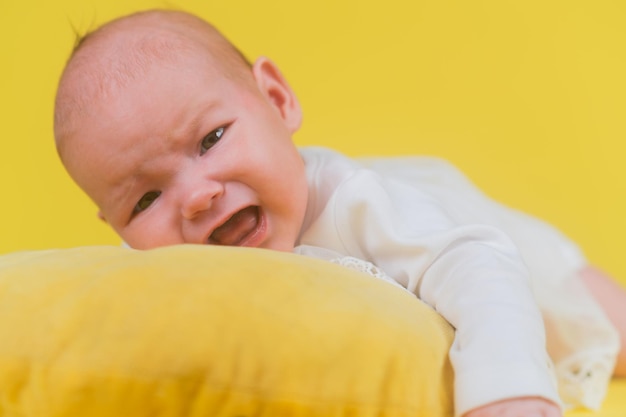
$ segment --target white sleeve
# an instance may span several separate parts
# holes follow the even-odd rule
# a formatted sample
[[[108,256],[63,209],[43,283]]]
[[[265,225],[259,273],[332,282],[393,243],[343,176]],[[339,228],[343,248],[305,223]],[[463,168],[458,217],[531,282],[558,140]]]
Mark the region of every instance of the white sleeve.
[[[361,171],[345,182],[329,202],[327,215],[333,216],[337,233],[337,242],[350,254],[372,262],[435,309],[456,328],[456,335],[450,354],[455,373],[455,411],[458,416],[479,406],[503,399],[526,396],[539,396],[560,404],[545,345],[545,333],[541,316],[530,289],[528,272],[514,244],[501,231],[486,225],[458,225],[453,223],[438,202],[408,185],[396,182],[388,182],[368,171]]]

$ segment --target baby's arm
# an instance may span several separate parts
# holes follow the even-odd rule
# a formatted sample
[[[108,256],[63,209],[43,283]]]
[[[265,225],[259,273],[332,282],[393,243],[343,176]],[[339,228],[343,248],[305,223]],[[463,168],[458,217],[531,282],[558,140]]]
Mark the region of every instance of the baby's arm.
[[[324,247],[340,253],[370,261],[435,309],[455,327],[455,338],[450,350],[450,358],[455,374],[455,409],[457,417],[502,400],[535,397],[560,404],[545,345],[545,331],[539,309],[530,287],[529,272],[511,240],[501,232],[480,222],[471,223],[459,217],[449,201],[443,206],[439,197],[429,192],[437,181],[422,186],[397,176],[390,177],[346,163],[347,168],[338,162],[323,171],[331,177],[340,179],[337,184],[327,178],[321,186],[330,188],[315,198],[317,211],[301,237],[300,244]]]
[[[469,417],[468,410],[474,410],[476,416],[492,416],[505,417],[500,412],[505,409],[511,411],[510,417],[525,417],[528,408],[540,409],[537,404],[560,414],[555,384],[551,377],[548,357],[545,348],[545,335],[540,313],[529,286],[526,267],[519,258],[514,246],[499,231],[481,225],[458,227],[441,235],[445,242],[436,259],[425,270],[417,286],[420,297],[444,316],[456,328],[456,337],[449,354],[455,371],[455,403],[458,415]],[[549,412],[538,416],[551,417]]]
[[[331,242],[339,251],[371,261],[436,310],[456,328],[455,339],[450,351],[450,357],[455,373],[455,407],[457,416],[463,416],[472,410],[476,411],[504,400],[511,400],[511,408],[522,398],[543,398],[549,409],[558,410],[559,399],[545,346],[545,332],[540,312],[530,288],[529,273],[517,249],[506,235],[498,230],[483,224],[457,225],[433,199],[416,190],[363,173],[352,177],[352,181],[361,183],[356,189],[368,191],[356,193],[351,189],[336,194],[338,200],[333,202],[332,220],[338,229],[338,237]]]
[[[463,417],[555,417],[562,417],[561,409],[555,404],[542,398],[534,397],[523,397],[495,402],[472,410],[463,415]]]

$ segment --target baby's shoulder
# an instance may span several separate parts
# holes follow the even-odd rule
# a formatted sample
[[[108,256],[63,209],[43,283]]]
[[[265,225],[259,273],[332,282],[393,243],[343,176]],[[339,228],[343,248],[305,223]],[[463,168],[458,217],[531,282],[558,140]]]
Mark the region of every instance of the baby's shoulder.
[[[453,173],[457,175],[463,175],[458,168],[448,161],[439,157],[414,155],[402,156],[360,156],[352,157],[329,148],[321,147],[301,147],[299,150],[304,160],[306,166],[310,168],[314,167],[328,169],[354,170],[367,169],[391,175],[403,175],[406,173],[426,177],[435,177],[440,176],[446,173]]]
[[[362,177],[368,178],[377,177],[384,183],[391,182],[402,183],[426,190],[431,189],[464,190],[476,188],[469,178],[459,169],[449,161],[438,157],[413,155],[407,156],[368,156],[350,157],[328,148],[316,147],[300,148],[306,165],[309,178],[326,179],[322,182],[331,181],[335,186]]]
[[[430,156],[394,156],[390,157],[366,157],[357,159],[362,166],[375,172],[383,178],[423,187],[431,188],[431,187],[451,189],[460,189],[475,188],[475,186],[471,181],[462,171],[449,161],[438,157]]]

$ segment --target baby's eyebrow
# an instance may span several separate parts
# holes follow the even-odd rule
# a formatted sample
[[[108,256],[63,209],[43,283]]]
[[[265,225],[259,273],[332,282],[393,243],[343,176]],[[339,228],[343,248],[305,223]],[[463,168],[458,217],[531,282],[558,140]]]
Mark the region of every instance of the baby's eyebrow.
[[[197,137],[200,129],[202,116],[202,113],[200,113],[190,121],[187,125],[185,129],[185,137]]]
[[[179,131],[173,132],[170,138],[175,143],[180,140],[184,142],[188,138],[196,138],[201,139],[202,132],[200,132],[206,119],[210,117],[210,115],[218,105],[216,101],[212,101],[198,109],[194,109],[192,115],[187,117],[182,118]]]
[[[115,217],[118,217],[125,222],[130,216],[134,205],[133,203],[127,217],[127,211],[129,211],[126,206],[127,205],[133,202],[133,190],[138,180],[136,175],[134,174],[129,177],[123,177],[111,185],[110,199],[111,203],[111,210],[115,213]]]

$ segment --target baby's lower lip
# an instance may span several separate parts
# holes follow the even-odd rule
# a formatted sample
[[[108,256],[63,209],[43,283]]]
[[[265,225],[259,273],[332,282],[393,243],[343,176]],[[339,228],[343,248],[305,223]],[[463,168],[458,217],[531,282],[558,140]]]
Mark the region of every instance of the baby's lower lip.
[[[265,235],[266,229],[266,222],[259,206],[249,206],[235,213],[224,223],[214,230],[208,240],[209,244],[232,246],[258,246],[262,241]]]

